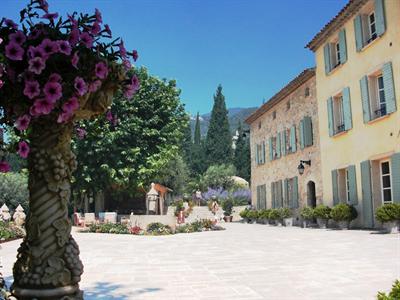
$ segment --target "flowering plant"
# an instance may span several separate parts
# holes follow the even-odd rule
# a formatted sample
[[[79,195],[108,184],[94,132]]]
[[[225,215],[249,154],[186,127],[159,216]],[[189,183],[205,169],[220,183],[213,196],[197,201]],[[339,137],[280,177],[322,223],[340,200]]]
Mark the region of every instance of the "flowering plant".
[[[29,132],[33,123],[43,120],[63,125],[106,112],[116,91],[121,90],[127,98],[131,98],[140,86],[137,76],[129,77],[128,70],[132,68],[131,60],[136,61],[138,55],[136,51],[128,52],[124,46],[123,40],[119,38],[112,40],[112,34],[108,25],[103,23],[101,14],[97,9],[93,15],[72,13],[65,20],[56,13],[51,13],[46,0],[31,0],[30,4],[20,12],[20,25],[9,19],[3,18],[0,22],[0,125],[13,126],[20,139],[17,147],[13,146],[20,156],[26,158],[29,154]],[[5,146],[0,134],[0,172],[10,171],[10,166],[5,160]],[[85,136],[84,130],[75,130],[80,138]]]

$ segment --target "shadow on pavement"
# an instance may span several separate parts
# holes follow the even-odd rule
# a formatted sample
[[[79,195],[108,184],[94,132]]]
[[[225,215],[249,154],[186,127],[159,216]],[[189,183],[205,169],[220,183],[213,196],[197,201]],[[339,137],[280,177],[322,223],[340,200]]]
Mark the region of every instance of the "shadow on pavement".
[[[156,292],[162,290],[159,288],[145,288],[133,291],[128,294],[124,293],[119,293],[118,290],[122,288],[126,291],[126,286],[104,282],[97,282],[94,286],[84,289],[84,299],[87,300],[103,299],[106,300],[121,300],[134,299],[135,296],[138,296],[143,294]]]

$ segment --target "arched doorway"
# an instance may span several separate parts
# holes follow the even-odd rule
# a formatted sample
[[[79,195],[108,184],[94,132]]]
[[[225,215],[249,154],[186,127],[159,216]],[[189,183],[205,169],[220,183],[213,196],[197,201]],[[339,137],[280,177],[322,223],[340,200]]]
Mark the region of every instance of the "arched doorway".
[[[315,184],[313,181],[309,181],[307,184],[307,205],[310,207],[316,207],[316,193]]]

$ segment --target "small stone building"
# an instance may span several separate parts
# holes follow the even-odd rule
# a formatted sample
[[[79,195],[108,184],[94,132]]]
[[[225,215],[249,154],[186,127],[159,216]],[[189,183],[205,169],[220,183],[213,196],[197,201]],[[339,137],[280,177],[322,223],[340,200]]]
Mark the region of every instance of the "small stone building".
[[[252,204],[258,209],[284,207],[288,207],[296,210],[306,205],[314,207],[322,201],[322,192],[321,167],[318,124],[318,112],[316,94],[315,68],[305,70],[245,120],[250,126],[251,160],[252,160],[251,171]]]

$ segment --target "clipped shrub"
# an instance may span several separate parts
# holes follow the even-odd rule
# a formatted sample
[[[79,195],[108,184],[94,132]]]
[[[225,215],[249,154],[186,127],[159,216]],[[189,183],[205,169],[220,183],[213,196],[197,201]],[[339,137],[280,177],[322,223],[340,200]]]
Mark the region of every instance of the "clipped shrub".
[[[1,242],[18,238],[21,238],[25,236],[25,233],[23,229],[16,226],[11,222],[6,222],[0,221],[0,242]]]
[[[241,218],[245,219],[249,218],[248,217],[249,210],[247,209],[243,209],[245,210],[242,210],[239,214]]]
[[[273,220],[277,220],[281,218],[281,213],[280,215],[279,209],[271,209],[269,213],[269,219]]]
[[[351,221],[357,218],[357,213],[356,209],[352,206],[348,204],[342,203],[336,205],[331,209],[330,216],[334,221]]]
[[[389,203],[391,204],[387,204],[383,205],[376,210],[376,217],[379,222],[384,223],[400,220],[400,204],[394,203]]]
[[[311,207],[303,207],[300,212],[301,217],[305,220],[312,220],[314,217],[314,209]]]
[[[254,210],[250,210],[247,215],[247,219],[248,218],[252,220],[256,220],[258,217],[258,212]]]
[[[392,288],[388,295],[386,293],[382,292],[378,292],[377,296],[377,300],[399,300],[400,298],[400,281],[396,279],[392,286]]]
[[[233,205],[233,201],[229,198],[224,201],[223,200],[222,206],[224,213],[225,216],[230,216],[232,215]]]
[[[279,208],[278,211],[281,219],[290,218],[292,216],[292,212],[289,208],[283,207],[281,208]]]
[[[318,218],[326,220],[330,219],[330,216],[331,208],[322,204],[321,204],[314,208],[314,215],[317,219]]]
[[[266,210],[262,210],[260,213],[260,218],[263,219],[269,219],[269,216],[271,209],[264,209]]]
[[[89,232],[100,233],[123,234],[127,234],[131,233],[129,228],[125,225],[119,224],[105,223],[103,224],[91,224],[89,228]]]
[[[150,235],[167,235],[172,234],[172,230],[169,226],[158,222],[153,222],[155,223],[150,223],[147,227],[146,233]]]

